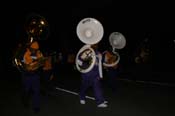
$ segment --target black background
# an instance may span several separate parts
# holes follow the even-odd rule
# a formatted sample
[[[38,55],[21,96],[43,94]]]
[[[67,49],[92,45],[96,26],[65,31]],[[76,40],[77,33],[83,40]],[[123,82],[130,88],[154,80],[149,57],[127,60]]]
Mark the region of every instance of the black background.
[[[125,48],[120,51],[123,58],[124,67],[128,67],[132,69],[133,65],[132,63],[133,55],[138,47],[145,38],[149,38],[152,54],[152,59],[151,63],[148,68],[151,72],[151,77],[149,77],[150,80],[168,82],[174,82],[174,57],[175,43],[173,43],[174,37],[174,9],[171,3],[135,2],[125,2],[108,0],[106,1],[98,0],[94,1],[90,0],[88,1],[61,1],[57,2],[45,1],[27,1],[19,2],[15,1],[4,4],[4,8],[2,8],[1,13],[1,54],[1,66],[2,70],[5,74],[10,71],[12,66],[11,61],[12,53],[15,48],[19,42],[23,41],[25,31],[24,26],[25,20],[27,15],[31,13],[37,13],[45,17],[49,24],[50,28],[50,32],[47,40],[43,41],[44,46],[46,46],[52,50],[56,50],[68,51],[72,50],[77,52],[83,44],[78,38],[76,34],[76,26],[80,20],[86,17],[93,17],[99,20],[103,24],[104,30],[104,35],[102,40],[100,43],[102,50],[110,47],[108,43],[108,38],[110,33],[116,31],[121,32],[126,37],[127,43]],[[142,79],[147,80],[148,77],[141,76],[137,79]],[[143,73],[147,73],[147,69],[146,68]]]

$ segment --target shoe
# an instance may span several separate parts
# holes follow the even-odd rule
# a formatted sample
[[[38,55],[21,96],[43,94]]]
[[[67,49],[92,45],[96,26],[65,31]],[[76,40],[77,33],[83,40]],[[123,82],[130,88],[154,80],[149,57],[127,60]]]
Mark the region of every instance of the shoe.
[[[85,100],[80,100],[80,104],[85,104],[86,103]]]
[[[102,108],[108,107],[108,105],[104,103],[100,103],[102,104],[97,105],[97,107]]]
[[[105,104],[109,103],[107,102],[109,101],[104,101]]]

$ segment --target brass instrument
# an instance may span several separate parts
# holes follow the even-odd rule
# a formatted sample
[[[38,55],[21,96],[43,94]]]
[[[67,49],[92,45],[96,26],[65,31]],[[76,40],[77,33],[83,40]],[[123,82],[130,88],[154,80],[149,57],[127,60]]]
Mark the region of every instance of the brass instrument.
[[[49,32],[49,25],[47,21],[44,17],[40,15],[35,13],[31,13],[31,14],[27,16],[25,24],[25,28],[29,38],[31,37],[35,39],[36,40],[46,40],[48,38]]]
[[[85,44],[78,52],[76,56],[75,63],[76,61],[76,66],[79,71],[83,73],[87,73],[88,72],[94,67],[96,60],[96,54],[91,45],[97,44],[102,39],[104,31],[102,24],[97,20],[93,18],[84,18],[78,23],[77,28],[77,34],[79,39]],[[100,73],[101,71],[103,69],[100,69]]]
[[[116,51],[119,49],[120,49],[124,48],[126,44],[126,40],[123,34],[119,32],[114,32],[110,34],[109,39],[110,44],[112,47],[112,51],[106,51],[102,54],[104,54],[104,60],[103,65],[107,67],[112,67],[116,66],[119,62],[120,60],[120,56],[118,52]]]
[[[26,49],[33,41],[46,40],[48,38],[49,32],[49,25],[47,21],[44,17],[40,15],[35,13],[31,13],[26,17],[25,24],[24,23],[25,30],[27,34],[27,41],[25,38],[22,43],[19,43],[17,44],[21,46],[17,46],[17,49],[15,49],[12,59],[12,63],[20,72],[25,71],[31,70],[35,70],[42,66],[45,59],[45,58],[38,59],[37,63],[32,65],[26,65],[25,66],[23,57]]]
[[[43,58],[40,58],[36,60],[35,59],[32,63],[28,64],[24,64],[25,71],[35,71],[39,69],[40,67],[44,66],[44,64],[47,59],[46,57],[41,57]]]

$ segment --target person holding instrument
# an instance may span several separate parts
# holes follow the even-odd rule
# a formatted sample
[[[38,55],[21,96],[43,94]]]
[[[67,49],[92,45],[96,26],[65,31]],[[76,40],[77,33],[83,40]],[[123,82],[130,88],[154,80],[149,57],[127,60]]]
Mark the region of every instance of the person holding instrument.
[[[36,112],[36,113],[40,111],[40,77],[39,75],[40,67],[42,67],[42,63],[44,58],[40,50],[39,49],[39,43],[36,41],[32,41],[32,42],[28,44],[25,52],[23,57],[23,61],[25,69],[22,73],[22,77],[23,93],[23,102],[25,106],[28,106],[29,102],[29,96],[32,91],[32,104],[34,112]]]
[[[97,105],[97,107],[103,108],[108,107],[107,102],[108,101],[105,101],[103,94],[102,88],[100,80],[102,79],[102,75],[100,73],[99,67],[99,63],[101,58],[99,57],[102,57],[101,53],[97,50],[98,46],[97,44],[93,44],[95,45],[91,45],[91,46],[94,50],[96,54],[96,62],[94,66],[91,71],[87,72],[88,73],[83,73],[81,74],[82,78],[82,81],[80,89],[80,94],[79,92],[80,98],[80,104],[84,104],[86,103],[85,98],[85,94],[88,89],[88,88],[92,87],[93,89],[93,93],[94,91],[95,98]],[[87,59],[84,56],[85,60]]]

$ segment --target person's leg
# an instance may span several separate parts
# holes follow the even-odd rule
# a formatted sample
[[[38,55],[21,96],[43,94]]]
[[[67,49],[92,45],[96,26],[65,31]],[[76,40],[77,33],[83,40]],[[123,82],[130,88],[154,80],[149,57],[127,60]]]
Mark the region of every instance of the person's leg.
[[[110,89],[111,87],[112,92],[116,92],[117,88],[117,78],[118,74],[117,70],[113,70],[111,69],[108,73],[108,82]]]
[[[47,73],[46,83],[47,82],[46,88],[47,86],[46,90],[49,95],[49,92],[53,91],[54,87],[53,83],[54,73],[53,75],[53,70],[49,70]]]
[[[87,88],[88,89],[90,85],[89,86],[89,82],[86,78],[82,78],[82,84],[81,82],[79,97],[80,95],[80,102],[81,104],[85,104],[85,101],[86,97],[85,99],[86,93]]]
[[[31,82],[32,82],[29,76],[25,75],[22,75],[22,103],[24,106],[25,107],[29,107],[29,102],[30,98],[29,100],[30,96]]]
[[[103,104],[105,100],[103,96],[103,93],[100,81],[98,79],[94,79],[93,88],[96,101],[97,105]]]
[[[42,86],[41,91],[42,92],[44,96],[48,96],[49,92],[50,88],[51,90],[51,86],[50,83],[51,85],[50,81],[51,73],[53,73],[49,70],[46,70],[42,72],[41,83],[41,88]]]
[[[38,75],[33,75],[32,80],[32,88],[33,92],[32,97],[33,108],[35,112],[38,112],[40,109],[40,79]]]

